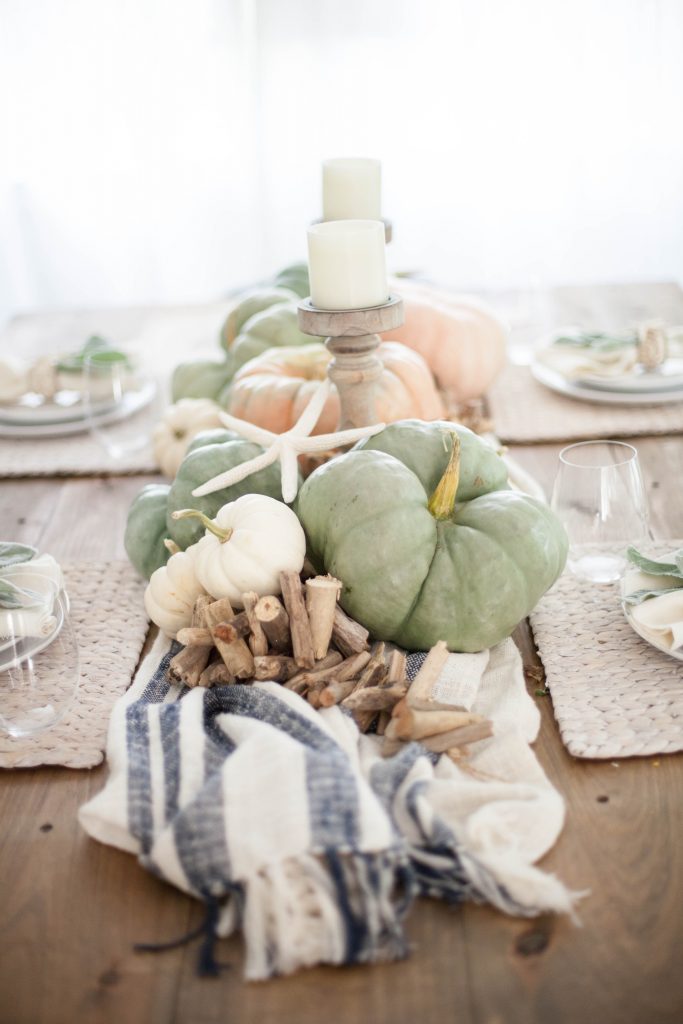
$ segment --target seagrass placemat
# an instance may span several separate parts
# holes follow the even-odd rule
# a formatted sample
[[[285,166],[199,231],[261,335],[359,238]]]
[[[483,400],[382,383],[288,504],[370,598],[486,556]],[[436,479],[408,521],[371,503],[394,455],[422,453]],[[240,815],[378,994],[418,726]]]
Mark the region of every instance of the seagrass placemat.
[[[127,688],[135,671],[148,628],[148,622],[143,603],[145,583],[126,561],[110,562],[77,562],[63,565],[66,587],[69,596],[71,622],[78,643],[80,658],[80,686],[73,706],[56,726],[32,737],[16,739],[0,734],[0,768],[33,767],[39,765],[60,765],[72,768],[92,768],[103,761],[110,712],[115,701]]]
[[[668,405],[639,406],[619,405],[600,405],[569,398],[551,391],[533,378],[528,366],[508,365],[488,393],[489,410],[495,432],[501,441],[508,443],[524,443],[683,433],[683,401]]]
[[[660,754],[683,750],[683,663],[657,650],[635,633],[624,617],[617,585],[590,584],[565,573],[530,616],[531,626],[544,669],[562,739],[570,753],[576,757],[601,759]],[[647,549],[659,557],[682,545],[683,541],[674,540]]]
[[[135,452],[114,460],[89,434],[54,438],[26,439],[22,438],[0,439],[0,477],[50,476],[63,475],[73,476],[110,474],[123,475],[158,472],[158,467],[152,454],[148,452]]]

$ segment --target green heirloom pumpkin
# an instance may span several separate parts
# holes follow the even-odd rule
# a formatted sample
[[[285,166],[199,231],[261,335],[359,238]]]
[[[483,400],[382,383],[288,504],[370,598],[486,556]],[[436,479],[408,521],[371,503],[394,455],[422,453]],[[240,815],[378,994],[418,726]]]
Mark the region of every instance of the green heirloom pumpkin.
[[[298,329],[297,306],[294,302],[279,304],[254,315],[247,321],[230,350],[233,373],[251,359],[272,347],[298,346],[322,341],[322,339],[304,334]]]
[[[175,367],[172,377],[172,401],[176,402],[182,398],[208,398],[216,401],[218,396],[227,383],[231,380],[234,373],[234,367],[229,359],[217,360],[198,360],[182,363]]]
[[[205,527],[196,519],[173,520],[172,513],[177,510],[191,508],[199,510],[212,519],[223,505],[247,493],[264,494],[282,501],[280,466],[275,463],[231,486],[202,497],[193,497],[192,491],[213,477],[263,453],[263,449],[257,445],[241,439],[224,443],[201,446],[187,454],[170,489],[168,497],[166,518],[167,534],[184,550],[203,536]]]
[[[243,439],[237,432],[222,428],[213,428],[201,432],[195,436],[186,450],[185,457],[191,452],[199,448],[210,445],[221,444],[231,441],[242,441]]]
[[[247,321],[256,314],[276,305],[286,302],[290,303],[299,301],[297,293],[288,288],[281,287],[258,288],[244,295],[227,316],[220,333],[220,343],[225,350],[229,351],[235,340],[242,330]]]
[[[310,294],[310,290],[308,266],[306,262],[297,262],[286,267],[275,276],[273,283],[278,287],[290,289],[296,293],[299,298],[307,298]]]
[[[451,424],[402,421],[317,469],[300,490],[296,508],[309,542],[309,555],[315,565],[343,581],[341,605],[378,639],[391,640],[411,650],[427,649],[443,639],[451,650],[474,652],[492,645],[509,635],[561,573],[566,560],[567,538],[562,526],[547,506],[528,496],[505,488],[505,466],[492,449],[467,429]]]
[[[168,534],[166,519],[167,506],[170,487],[165,484],[151,484],[144,487],[133,501],[129,509],[124,538],[125,549],[132,564],[141,575],[148,579],[156,569],[166,564],[170,554],[163,543]]]

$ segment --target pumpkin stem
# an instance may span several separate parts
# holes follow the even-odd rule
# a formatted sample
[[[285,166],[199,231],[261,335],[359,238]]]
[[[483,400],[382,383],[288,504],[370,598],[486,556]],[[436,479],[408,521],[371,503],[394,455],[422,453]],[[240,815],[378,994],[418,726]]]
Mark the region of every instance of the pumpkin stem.
[[[163,541],[165,548],[169,551],[171,555],[178,553],[182,550],[176,542],[169,538],[167,538]]]
[[[231,537],[233,533],[233,528],[223,529],[203,513],[201,511],[193,509],[183,509],[172,512],[172,519],[177,520],[188,518],[198,518],[206,530],[210,532],[219,539],[221,543],[228,541]]]
[[[438,520],[444,520],[450,518],[454,510],[456,494],[459,481],[460,457],[460,440],[457,432],[451,432],[452,446],[450,457],[446,468],[437,486],[429,500],[428,507],[429,512]]]

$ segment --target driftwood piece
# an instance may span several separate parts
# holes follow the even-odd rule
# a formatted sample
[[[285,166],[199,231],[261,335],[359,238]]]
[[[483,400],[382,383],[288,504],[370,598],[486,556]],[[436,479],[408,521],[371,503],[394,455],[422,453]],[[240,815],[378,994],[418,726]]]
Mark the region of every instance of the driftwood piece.
[[[453,710],[451,705],[447,705],[432,698],[433,687],[439,677],[449,655],[449,651],[444,641],[439,641],[429,652],[426,659],[409,688],[407,698],[408,704],[416,710]]]
[[[314,655],[317,661],[326,655],[329,647],[333,628],[335,611],[342,586],[341,581],[330,575],[313,577],[305,581],[305,604],[310,625]]]
[[[471,713],[454,710],[450,711],[437,710],[433,711],[423,711],[412,709],[406,701],[402,701],[394,707],[392,720],[386,734],[394,738],[405,740],[420,740],[427,737],[444,733],[483,721],[482,716]]]
[[[204,612],[207,623],[212,633],[217,650],[232,676],[239,679],[249,679],[254,677],[254,662],[252,654],[244,640],[238,637],[233,641],[228,643],[220,639],[215,632],[217,626],[230,621],[235,617],[231,604],[227,598],[223,598],[208,605]]]
[[[256,617],[266,636],[273,653],[288,653],[291,649],[290,624],[288,614],[279,599],[273,595],[261,597],[257,603],[254,610]]]
[[[405,684],[398,683],[391,686],[372,686],[364,688],[356,689],[342,701],[342,706],[351,711],[377,711],[391,708],[406,695],[407,688]]]
[[[247,640],[249,646],[253,656],[264,656],[268,654],[268,640],[258,619],[255,613],[255,609],[259,599],[258,593],[253,592],[246,592],[241,595],[244,611],[248,619],[250,630],[250,635]]]
[[[340,702],[350,695],[355,688],[356,683],[355,679],[342,680],[337,677],[329,682],[319,694],[319,707],[330,707]]]
[[[369,662],[371,657],[371,652],[366,650],[346,658],[340,665],[335,675],[336,680],[343,681],[354,680],[354,687],[356,679]]]
[[[307,686],[315,683],[318,679],[332,677],[337,678],[336,674],[329,671],[343,662],[342,655],[335,651],[330,651],[326,656],[315,663],[312,669],[299,670],[290,680],[291,684],[295,685],[302,682]]]
[[[387,681],[388,671],[384,656],[385,646],[383,642],[379,642],[376,646],[365,668],[359,677],[356,686],[355,690],[381,686]]]
[[[198,685],[204,687],[210,687],[217,684],[222,685],[231,684],[235,682],[235,678],[221,658],[206,667],[199,677]]]
[[[177,641],[184,646],[213,646],[213,638],[209,629],[205,627],[198,627],[190,626],[179,630],[176,636]]]
[[[244,611],[242,611],[230,620],[224,623],[220,623],[215,627],[214,631],[217,636],[225,642],[232,643],[238,638],[246,638],[250,632],[250,627],[248,617]]]
[[[436,753],[443,753],[452,748],[463,746],[488,738],[493,735],[492,723],[488,720],[483,720],[477,723],[461,727],[442,734],[423,738],[419,741],[429,750]]]
[[[284,655],[256,655],[254,659],[254,678],[259,681],[270,680],[280,682],[286,682],[300,671],[294,659]]]
[[[367,650],[369,633],[365,628],[345,614],[338,604],[335,608],[332,635],[333,642],[339,651],[346,657]]]
[[[302,587],[299,573],[294,571],[280,572],[280,581],[284,603],[289,617],[292,648],[294,659],[301,668],[312,668],[315,663],[315,657],[311,629],[302,592]]]
[[[404,681],[406,677],[406,664],[407,658],[405,652],[394,648],[391,652],[389,659],[387,673],[387,680],[388,684]]]
[[[391,720],[391,715],[388,710],[384,710],[379,713],[377,724],[376,733],[379,736],[384,736],[387,727]]]
[[[213,645],[212,641],[210,644],[186,647],[173,658],[169,665],[169,673],[171,678],[181,681],[185,686],[192,687],[198,685],[202,673],[206,667],[210,657]],[[192,623],[191,629],[204,629],[206,625],[206,610],[211,602],[210,598],[204,594],[197,598],[193,608]]]

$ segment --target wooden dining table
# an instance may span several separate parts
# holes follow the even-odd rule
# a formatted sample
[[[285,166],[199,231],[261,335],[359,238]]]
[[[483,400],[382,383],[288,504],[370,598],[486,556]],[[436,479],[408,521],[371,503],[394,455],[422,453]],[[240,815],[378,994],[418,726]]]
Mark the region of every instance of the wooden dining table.
[[[88,771],[49,767],[0,771],[0,1021],[4,1024],[69,1024],[116,1021],[122,1024],[320,1024],[435,1024],[450,1021],[460,1024],[660,1024],[683,1021],[683,753],[608,761],[575,760],[563,747],[528,626],[522,622],[515,635],[527,667],[529,691],[541,710],[542,726],[534,748],[544,770],[566,800],[566,824],[556,844],[540,865],[583,896],[577,907],[578,920],[550,915],[527,919],[509,917],[486,906],[418,900],[406,923],[412,954],[402,962],[344,968],[320,967],[266,982],[244,982],[240,935],[219,943],[219,958],[230,965],[217,979],[196,976],[196,949],[187,945],[156,956],[133,952],[134,942],[163,942],[190,930],[202,919],[202,906],[144,870],[131,855],[89,839],[76,821],[79,807],[104,786],[106,765]],[[0,533],[4,538],[32,543],[60,559],[124,559],[123,535],[128,505],[141,487],[155,476],[106,476],[7,478],[0,481]],[[683,295],[675,284],[653,284],[554,289],[529,295],[507,292],[487,296],[513,323],[513,358],[520,358],[546,322],[631,322],[634,313],[657,315],[664,304],[683,318]],[[649,503],[654,538],[683,538],[683,437],[636,437]],[[125,324],[159,311],[116,311],[25,316],[9,328],[28,353],[101,323]],[[549,491],[556,469],[559,444],[514,445],[510,454]]]

